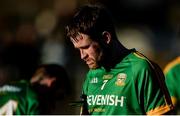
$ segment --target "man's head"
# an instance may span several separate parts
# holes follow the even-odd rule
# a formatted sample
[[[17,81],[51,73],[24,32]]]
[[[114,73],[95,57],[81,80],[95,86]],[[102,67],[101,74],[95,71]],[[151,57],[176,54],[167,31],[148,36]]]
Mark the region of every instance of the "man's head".
[[[105,53],[108,51],[108,47],[113,39],[116,39],[115,28],[114,29],[112,18],[108,11],[103,7],[101,6],[92,5],[88,5],[83,7],[77,11],[72,20],[71,24],[66,27],[67,35],[70,39],[74,45],[74,47],[80,50],[81,58],[82,59],[84,60],[89,67],[90,68],[96,68],[100,66],[102,62],[105,57]]]
[[[30,81],[30,82],[34,88],[34,90],[38,93],[42,95],[50,95],[54,97],[61,97],[65,94],[67,90],[69,85],[68,82],[68,76],[65,70],[62,66],[55,64],[42,64],[44,65],[40,65],[36,70]]]
[[[38,94],[40,110],[40,114],[51,114],[55,108],[55,104],[57,100],[62,100],[70,91],[69,92],[70,87],[69,83],[68,76],[65,70],[62,66],[55,64],[41,64],[36,70],[30,81],[31,84],[34,91]]]
[[[113,23],[111,14],[108,11],[105,7],[98,5],[87,5],[82,7],[75,13],[75,14],[72,20],[71,24],[69,24],[66,28],[68,38],[69,37],[76,38],[77,34],[78,36],[80,32],[81,33],[88,35],[94,40],[99,41],[102,37],[103,32],[106,31],[110,33],[114,36],[115,35],[115,31]]]

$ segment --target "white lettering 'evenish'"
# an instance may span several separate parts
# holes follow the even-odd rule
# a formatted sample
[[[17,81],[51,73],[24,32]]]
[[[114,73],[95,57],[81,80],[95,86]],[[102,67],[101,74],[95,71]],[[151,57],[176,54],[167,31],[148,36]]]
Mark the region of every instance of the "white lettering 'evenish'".
[[[89,95],[87,98],[88,105],[105,105],[114,106],[118,106],[118,105],[122,107],[123,107],[124,103],[125,96],[124,98],[124,96],[110,95]]]

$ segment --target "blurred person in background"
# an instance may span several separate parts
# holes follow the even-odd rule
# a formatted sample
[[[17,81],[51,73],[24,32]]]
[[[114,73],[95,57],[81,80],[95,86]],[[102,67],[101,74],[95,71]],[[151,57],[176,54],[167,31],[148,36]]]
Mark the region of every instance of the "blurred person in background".
[[[67,74],[65,70],[62,66],[54,64],[43,64],[38,67],[30,80],[30,82],[23,80],[17,81],[13,81],[1,83],[0,90],[0,114],[3,115],[23,115],[52,114],[55,107],[55,104],[56,100],[61,100],[65,97],[68,92],[69,88],[68,78]],[[4,75],[6,73],[11,73],[9,72],[4,72]],[[2,75],[3,73],[1,73],[1,77]]]
[[[172,100],[172,102],[175,107],[175,112],[176,114],[180,114],[180,92],[179,88],[180,76],[180,56],[178,56],[178,57],[171,61],[165,66],[164,71],[166,83],[167,86]]]
[[[128,49],[123,46],[118,40],[110,13],[103,7],[96,5],[86,5],[78,10],[75,14],[70,24],[66,26],[67,36],[71,41],[76,49],[78,49],[80,52],[81,59],[85,61],[89,68],[90,69],[83,85],[82,96],[82,105],[81,114],[104,115],[119,115],[146,114],[150,115],[167,114],[173,110],[173,106],[168,92],[166,87],[163,73],[159,66],[151,61],[146,57],[134,49]]]
[[[45,115],[49,114],[53,114],[53,110],[55,109],[55,102],[57,102],[59,100],[64,100],[65,96],[66,98],[70,91],[71,86],[70,88],[69,78],[68,75],[66,71],[61,65],[55,64],[43,64],[39,66],[34,74],[31,79],[30,82],[32,86],[32,87],[38,95],[39,102],[40,108],[40,114],[44,114]],[[68,109],[64,109],[61,107],[63,110],[67,110]],[[57,114],[61,114],[60,112]],[[62,104],[61,104],[62,106],[64,105]]]

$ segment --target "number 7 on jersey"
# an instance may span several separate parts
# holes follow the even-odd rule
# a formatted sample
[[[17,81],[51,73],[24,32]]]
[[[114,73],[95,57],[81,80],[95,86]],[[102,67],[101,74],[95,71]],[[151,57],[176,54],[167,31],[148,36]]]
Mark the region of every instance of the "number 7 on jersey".
[[[104,80],[103,83],[102,87],[101,85],[101,90],[105,89],[104,88],[104,87],[108,81],[109,80]]]

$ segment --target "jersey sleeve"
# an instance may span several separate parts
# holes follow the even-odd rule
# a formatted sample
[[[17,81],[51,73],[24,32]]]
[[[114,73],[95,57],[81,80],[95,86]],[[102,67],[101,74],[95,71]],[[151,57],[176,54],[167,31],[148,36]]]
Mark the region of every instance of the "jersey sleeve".
[[[164,77],[162,72],[158,66],[151,63],[145,60],[144,59],[141,63],[137,64],[136,69],[133,70],[136,70],[135,74],[137,77],[137,84],[139,99],[140,103],[143,108],[145,113],[149,115],[157,115],[164,114],[168,112],[172,109],[172,105],[169,94],[166,87]],[[143,96],[145,97],[142,97]]]

